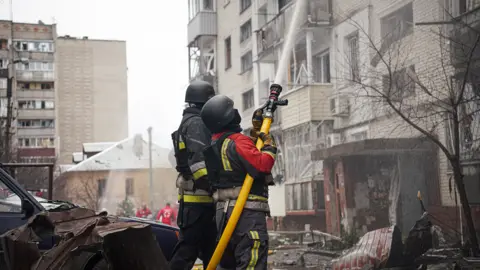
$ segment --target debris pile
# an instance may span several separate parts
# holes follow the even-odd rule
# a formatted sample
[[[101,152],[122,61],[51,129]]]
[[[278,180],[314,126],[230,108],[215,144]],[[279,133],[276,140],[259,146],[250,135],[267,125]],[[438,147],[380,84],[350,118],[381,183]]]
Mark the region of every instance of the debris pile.
[[[105,212],[97,214],[92,210],[84,208],[74,208],[68,211],[50,212],[43,212],[30,218],[27,224],[10,231],[0,237],[5,253],[5,257],[8,268],[18,270],[47,270],[80,269],[129,269],[167,269],[166,260],[151,230],[149,225],[132,222],[121,222],[115,217],[107,216]],[[54,241],[56,246],[41,255],[37,242]]]

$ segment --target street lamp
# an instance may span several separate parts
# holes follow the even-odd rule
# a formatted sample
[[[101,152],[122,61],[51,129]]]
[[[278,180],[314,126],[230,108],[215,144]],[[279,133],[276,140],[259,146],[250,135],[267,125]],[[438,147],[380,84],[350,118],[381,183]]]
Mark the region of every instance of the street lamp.
[[[153,175],[152,148],[152,127],[147,128],[149,140],[148,142],[149,154],[149,177],[150,197],[150,209],[153,209],[154,205],[154,201],[153,198],[154,194],[153,181]]]

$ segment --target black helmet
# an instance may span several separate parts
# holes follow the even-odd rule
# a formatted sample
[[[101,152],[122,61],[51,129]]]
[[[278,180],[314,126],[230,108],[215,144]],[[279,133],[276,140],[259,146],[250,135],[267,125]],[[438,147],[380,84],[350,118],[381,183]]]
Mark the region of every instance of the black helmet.
[[[209,83],[205,81],[198,80],[190,83],[190,84],[187,88],[185,98],[185,102],[188,103],[198,103],[202,104],[206,103],[209,99],[215,95],[215,92],[213,86]]]
[[[236,117],[238,113],[236,109],[233,108],[234,104],[233,100],[226,96],[222,95],[217,95],[208,100],[203,107],[200,114],[203,121],[206,126],[212,133],[216,133],[222,131],[222,129],[231,123]]]

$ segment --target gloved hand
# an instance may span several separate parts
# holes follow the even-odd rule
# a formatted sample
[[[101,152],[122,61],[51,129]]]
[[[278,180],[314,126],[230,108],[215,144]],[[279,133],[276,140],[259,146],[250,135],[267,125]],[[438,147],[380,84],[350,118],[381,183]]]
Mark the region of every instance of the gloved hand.
[[[258,138],[264,118],[263,115],[263,111],[262,109],[259,109],[255,110],[252,116],[252,128],[250,132],[250,137],[257,138]],[[272,118],[272,122],[273,124],[273,120]]]
[[[263,121],[263,110],[259,109],[258,109],[254,111],[252,118],[252,128],[250,132],[250,137],[255,138],[255,141],[257,137],[258,138]]]
[[[266,134],[262,132],[259,134],[259,138],[264,142],[264,146],[270,146],[275,148],[276,151],[276,144],[274,138],[271,134]]]

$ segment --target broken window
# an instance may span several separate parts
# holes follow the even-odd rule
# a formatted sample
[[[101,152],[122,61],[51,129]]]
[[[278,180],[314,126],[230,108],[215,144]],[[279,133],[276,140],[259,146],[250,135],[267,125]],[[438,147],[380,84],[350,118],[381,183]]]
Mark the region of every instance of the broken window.
[[[382,85],[383,83],[383,90],[385,95],[392,101],[400,101],[415,94],[415,83],[412,79],[409,73],[413,75],[415,72],[415,68],[413,64],[412,66],[398,70],[393,73],[391,77],[388,75],[384,75]],[[393,81],[390,84],[390,79]]]
[[[255,90],[251,89],[246,92],[245,91],[242,95],[243,109],[244,111],[249,109],[253,107],[254,107],[254,91]]]
[[[0,59],[0,69],[4,69],[8,68],[8,60],[6,59]]]
[[[252,3],[252,0],[240,0],[240,13],[241,13],[250,7]]]
[[[382,46],[383,47],[387,48],[393,43],[400,40],[409,34],[413,33],[413,3],[410,3],[382,18],[381,19],[381,35],[384,40]]]
[[[245,72],[251,69],[253,64],[252,61],[252,51],[250,51],[246,53],[241,57],[241,72]]]
[[[3,50],[7,50],[8,48],[8,40],[6,39],[0,39],[0,49]]]
[[[348,37],[347,38],[347,52],[349,71],[349,78],[354,82],[358,82],[360,78],[359,69],[359,45],[358,41],[359,37],[358,32]]]
[[[229,37],[225,39],[225,69],[229,69],[230,68],[232,64],[231,57],[231,37]]]
[[[251,37],[252,33],[252,29],[251,20],[249,20],[243,24],[240,29],[240,43],[241,43],[245,41]]]

